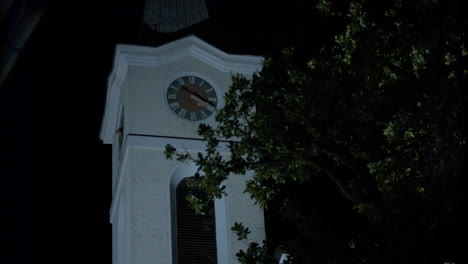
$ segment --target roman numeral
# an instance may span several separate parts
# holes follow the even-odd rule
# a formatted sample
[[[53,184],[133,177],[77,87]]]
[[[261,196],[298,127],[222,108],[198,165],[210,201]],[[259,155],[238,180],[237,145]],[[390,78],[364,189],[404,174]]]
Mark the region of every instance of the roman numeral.
[[[209,99],[208,97],[208,101],[213,102],[217,102],[217,98],[215,97],[210,97]]]
[[[189,83],[194,84],[195,84],[195,77],[193,76],[188,76]]]
[[[201,112],[200,112],[203,118],[207,118],[208,116],[202,109]]]
[[[215,107],[211,105],[209,105],[205,108],[209,111],[210,111],[210,113],[215,111]]]
[[[181,85],[185,85],[185,83],[183,79],[182,78],[178,78],[177,80]]]
[[[174,102],[170,104],[170,107],[174,110],[175,110],[180,107],[180,106],[178,102]]]
[[[184,117],[185,117],[186,111],[185,109],[181,109],[178,113],[179,116]]]
[[[190,119],[192,120],[196,120],[196,113],[195,112],[191,112],[190,115]]]
[[[169,99],[176,99],[176,94],[168,94],[167,97]]]
[[[212,87],[206,90],[204,91],[208,93],[209,93],[213,91],[214,89]]]

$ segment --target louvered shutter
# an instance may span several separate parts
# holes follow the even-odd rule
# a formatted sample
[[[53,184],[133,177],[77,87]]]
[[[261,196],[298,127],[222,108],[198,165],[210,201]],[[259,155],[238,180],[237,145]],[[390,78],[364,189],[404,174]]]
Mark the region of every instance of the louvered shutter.
[[[187,185],[187,177],[177,185],[176,192],[176,212],[177,234],[177,258],[179,264],[183,264],[187,263],[194,264],[217,263],[216,237],[215,226],[215,216],[214,201],[210,202],[204,215],[199,215],[195,214],[194,210],[190,207],[186,197],[189,193],[197,194],[201,194],[200,190],[191,189]]]

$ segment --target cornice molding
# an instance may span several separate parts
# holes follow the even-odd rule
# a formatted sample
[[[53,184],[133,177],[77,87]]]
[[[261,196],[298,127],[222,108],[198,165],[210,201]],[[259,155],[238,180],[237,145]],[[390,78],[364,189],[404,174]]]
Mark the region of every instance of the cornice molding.
[[[119,44],[116,46],[112,71],[108,78],[106,105],[100,133],[100,139],[106,144],[112,144],[113,137],[117,126],[118,114],[121,90],[124,86],[127,80],[128,66],[160,67],[188,57],[192,57],[200,60],[217,69],[222,72],[228,72],[249,75],[261,70],[263,57],[248,55],[234,55],[226,53],[209,44],[197,37],[192,35],[158,47],[152,47],[133,45]]]
[[[110,222],[112,223],[116,216],[115,214],[120,202],[120,198],[122,194],[123,182],[124,181],[123,176],[126,166],[128,166],[129,150],[132,149],[149,149],[159,151],[164,151],[167,144],[173,145],[176,149],[183,149],[189,152],[204,152],[206,148],[206,142],[199,139],[170,138],[145,135],[136,135],[130,134],[126,136],[123,148],[121,161],[117,170],[116,181],[113,187],[112,195],[113,197],[110,210]],[[224,142],[219,142],[218,149],[219,153],[223,155],[229,155],[230,153],[228,143]]]

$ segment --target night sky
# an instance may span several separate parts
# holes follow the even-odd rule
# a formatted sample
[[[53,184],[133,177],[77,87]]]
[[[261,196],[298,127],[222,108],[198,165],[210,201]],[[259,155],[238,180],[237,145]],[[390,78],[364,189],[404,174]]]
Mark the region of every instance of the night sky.
[[[111,263],[111,226],[109,222],[109,212],[111,201],[111,147],[99,141],[99,132],[105,104],[107,77],[111,70],[114,50],[116,43],[155,45],[193,33],[212,44],[230,53],[237,53],[261,55],[277,52],[281,47],[293,44],[305,47],[314,40],[315,32],[323,28],[309,17],[302,1],[291,1],[287,6],[259,1],[254,4],[248,1],[207,1],[211,19],[195,27],[176,34],[150,36],[141,22],[144,1],[50,1],[50,6],[26,44],[15,66],[1,89],[2,213],[2,263],[49,263]]]

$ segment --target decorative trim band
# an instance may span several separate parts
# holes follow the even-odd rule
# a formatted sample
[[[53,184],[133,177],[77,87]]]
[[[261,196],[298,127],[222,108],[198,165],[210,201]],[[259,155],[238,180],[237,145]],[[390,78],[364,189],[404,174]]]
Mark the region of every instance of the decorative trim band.
[[[178,149],[183,149],[190,152],[203,152],[206,147],[205,142],[199,139],[176,138],[168,137],[163,137],[144,135],[138,135],[130,134],[126,136],[123,148],[121,161],[118,168],[115,184],[113,187],[113,197],[110,210],[110,222],[112,223],[116,212],[120,202],[120,197],[122,194],[123,173],[125,170],[128,163],[129,154],[129,150],[133,148],[136,149],[143,149],[164,150],[166,145],[170,144]],[[220,154],[229,154],[228,144],[224,142],[220,142],[219,147]]]

